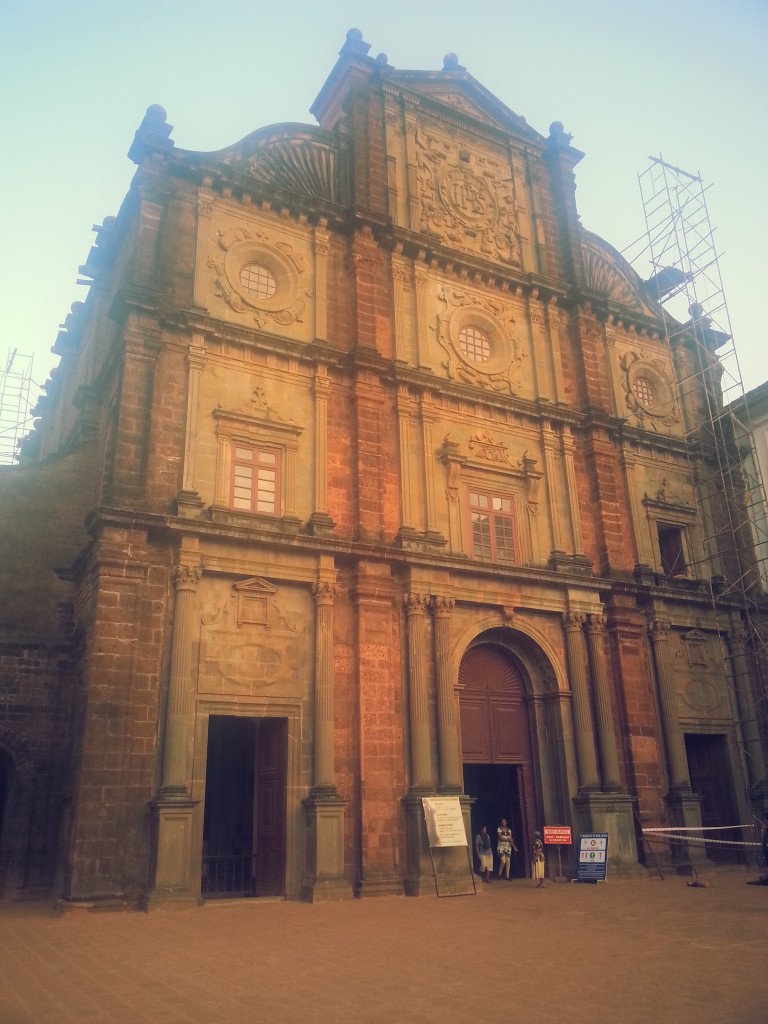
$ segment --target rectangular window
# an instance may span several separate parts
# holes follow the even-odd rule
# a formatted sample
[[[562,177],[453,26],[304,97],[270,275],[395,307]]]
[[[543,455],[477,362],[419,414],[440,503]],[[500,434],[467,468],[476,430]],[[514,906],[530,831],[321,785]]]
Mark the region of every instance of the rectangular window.
[[[686,576],[687,568],[684,551],[683,528],[678,526],[657,523],[660,556],[662,571],[665,575],[674,576]]]
[[[248,446],[235,443],[233,447],[231,499],[232,508],[274,516],[280,514],[280,452],[274,449],[260,446]]]
[[[515,514],[513,500],[508,497],[480,491],[469,491],[469,501],[472,532],[472,552],[474,557],[482,561],[510,565],[518,564]]]

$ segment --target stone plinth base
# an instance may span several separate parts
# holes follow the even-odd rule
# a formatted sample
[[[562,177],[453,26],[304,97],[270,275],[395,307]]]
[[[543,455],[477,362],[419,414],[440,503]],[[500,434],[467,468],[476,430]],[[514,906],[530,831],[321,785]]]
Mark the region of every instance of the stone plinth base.
[[[138,901],[143,910],[166,909],[185,909],[198,906],[200,901],[198,880],[192,881],[191,862],[192,817],[197,801],[176,793],[165,795],[161,793],[149,806],[153,816],[152,829],[149,890]]]
[[[666,797],[666,803],[670,810],[673,827],[701,829],[702,825],[701,812],[701,796],[688,790],[670,790]],[[680,874],[690,874],[697,870],[712,867],[712,863],[707,857],[703,843],[689,843],[672,840],[669,856],[672,864]],[[693,832],[694,837],[703,838],[703,832]]]
[[[574,871],[577,853],[578,833],[608,833],[608,878],[612,874],[624,877],[643,877],[647,874],[646,870],[638,861],[634,815],[634,799],[625,793],[589,791],[578,794],[573,800],[577,817],[577,833],[574,837],[574,849],[569,855]],[[552,867],[550,863],[547,870],[551,875]]]
[[[368,870],[364,872],[364,876],[356,881],[355,894],[358,898],[365,898],[382,896],[403,895],[404,891],[403,879],[394,874]]]
[[[301,890],[301,898],[308,902],[318,902],[345,899],[353,897],[352,886],[344,879],[344,802],[334,790],[311,795],[303,802],[307,824],[306,868]]]
[[[436,795],[428,793],[412,793],[403,798],[406,817],[407,857],[407,872],[404,882],[406,896],[459,894],[472,890],[472,871],[467,856],[467,847],[443,847],[430,849],[422,801],[422,796]],[[440,795],[457,795],[460,800],[465,827],[465,833],[469,836],[469,798],[454,793]]]

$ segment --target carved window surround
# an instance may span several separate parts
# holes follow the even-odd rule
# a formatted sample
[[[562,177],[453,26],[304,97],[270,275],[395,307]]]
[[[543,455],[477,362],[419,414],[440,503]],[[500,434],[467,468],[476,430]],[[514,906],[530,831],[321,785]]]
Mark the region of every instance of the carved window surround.
[[[267,403],[261,385],[256,385],[250,404],[244,408],[229,410],[219,407],[213,413],[216,422],[217,450],[216,478],[213,511],[234,514],[230,507],[233,443],[269,446],[280,451],[282,471],[279,507],[283,512],[276,520],[296,529],[300,521],[295,511],[296,487],[296,468],[299,439],[305,428],[279,417]],[[249,520],[257,519],[274,526],[276,517],[238,511],[236,516]]]
[[[524,452],[516,462],[511,461],[507,445],[491,437],[487,430],[472,435],[463,445],[455,441],[448,434],[438,455],[447,467],[447,496],[449,500],[449,513],[452,523],[451,535],[457,540],[461,537],[460,548],[465,554],[471,550],[471,538],[462,526],[466,518],[460,512],[462,487],[467,493],[470,488],[506,493],[518,504],[522,504],[527,511],[529,519],[538,515],[540,483],[544,475],[536,470],[537,460]],[[521,529],[519,535],[521,562],[530,562],[532,556],[529,530]]]
[[[697,521],[697,513],[695,508],[672,496],[667,497],[666,485],[664,483],[653,499],[646,493],[642,501],[650,527],[657,569],[667,575],[689,578],[695,577],[692,566],[695,562],[690,531]],[[679,529],[681,551],[685,564],[680,572],[668,573],[664,572],[661,545],[661,533],[666,527]]]

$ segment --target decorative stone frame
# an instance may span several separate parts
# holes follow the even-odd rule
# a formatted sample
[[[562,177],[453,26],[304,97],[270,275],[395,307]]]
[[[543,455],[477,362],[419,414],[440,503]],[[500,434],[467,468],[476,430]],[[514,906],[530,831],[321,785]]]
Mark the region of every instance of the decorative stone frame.
[[[694,575],[691,568],[696,561],[691,530],[697,521],[697,513],[695,509],[682,503],[662,501],[658,498],[649,498],[647,494],[642,501],[650,528],[649,532],[653,546],[655,570],[666,576],[662,569],[662,561],[658,535],[659,524],[680,528],[681,532],[681,540],[686,567],[685,572],[669,578],[693,579]]]
[[[520,565],[533,565],[533,533],[531,520],[538,515],[540,482],[544,475],[535,469],[537,461],[524,452],[515,465],[510,460],[507,446],[484,431],[471,436],[466,445],[462,446],[447,436],[438,456],[446,465],[448,474],[446,494],[449,500],[449,518],[452,550],[472,558],[467,495],[471,488],[508,495],[513,500],[518,533]]]
[[[256,239],[247,239],[236,243],[227,251],[224,261],[224,270],[228,283],[245,305],[273,314],[286,309],[294,302],[299,292],[300,283],[298,273],[288,258],[277,249]],[[277,283],[275,292],[270,298],[258,298],[243,286],[240,279],[242,268],[253,263],[261,264],[272,273]]]
[[[268,523],[280,522],[297,528],[300,522],[295,510],[296,488],[296,467],[299,438],[304,428],[296,424],[276,419],[274,414],[262,399],[261,405],[254,402],[250,410],[228,410],[218,407],[213,414],[216,421],[217,451],[215,486],[213,509],[250,520],[258,519]],[[232,442],[250,445],[264,445],[278,450],[281,456],[280,503],[281,514],[274,516],[231,508],[229,499],[232,470]]]
[[[641,358],[634,351],[621,357],[620,365],[623,375],[621,382],[627,408],[642,422],[649,418],[651,426],[656,422],[669,426],[677,422],[679,418],[675,406],[675,391],[666,371],[658,361],[652,361]],[[636,380],[641,377],[647,379],[657,395],[657,403],[651,407],[645,405],[637,398],[634,387]]]
[[[502,373],[507,369],[511,361],[513,352],[512,345],[503,326],[497,318],[479,306],[462,307],[455,311],[448,322],[448,333],[453,351],[463,364],[473,372],[490,376]],[[479,328],[487,337],[491,350],[491,357],[486,362],[478,362],[467,358],[460,348],[459,337],[461,330],[471,327]]]

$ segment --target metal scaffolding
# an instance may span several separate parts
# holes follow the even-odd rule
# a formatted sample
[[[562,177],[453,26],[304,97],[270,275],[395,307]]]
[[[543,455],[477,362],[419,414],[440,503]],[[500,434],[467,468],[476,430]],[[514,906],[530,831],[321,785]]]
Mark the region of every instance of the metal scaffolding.
[[[763,675],[768,667],[766,635],[766,595],[768,591],[768,508],[720,271],[719,258],[701,177],[677,168],[660,158],[650,158],[650,166],[638,176],[646,224],[645,246],[632,262],[648,257],[653,271],[647,283],[664,307],[666,339],[676,376],[677,413],[683,429],[687,459],[694,488],[697,520],[704,556],[686,567],[688,575],[708,582],[727,679],[731,682],[733,703],[739,711],[745,762],[760,756],[759,722],[765,720],[767,693]],[[733,642],[734,622],[739,622],[747,641],[747,658],[738,654]],[[753,780],[765,773],[765,764],[752,764],[748,774]],[[744,698],[751,693],[754,703]]]
[[[19,444],[32,425],[32,356],[20,354],[16,348],[9,350],[0,373],[0,465],[11,465],[17,460]]]

